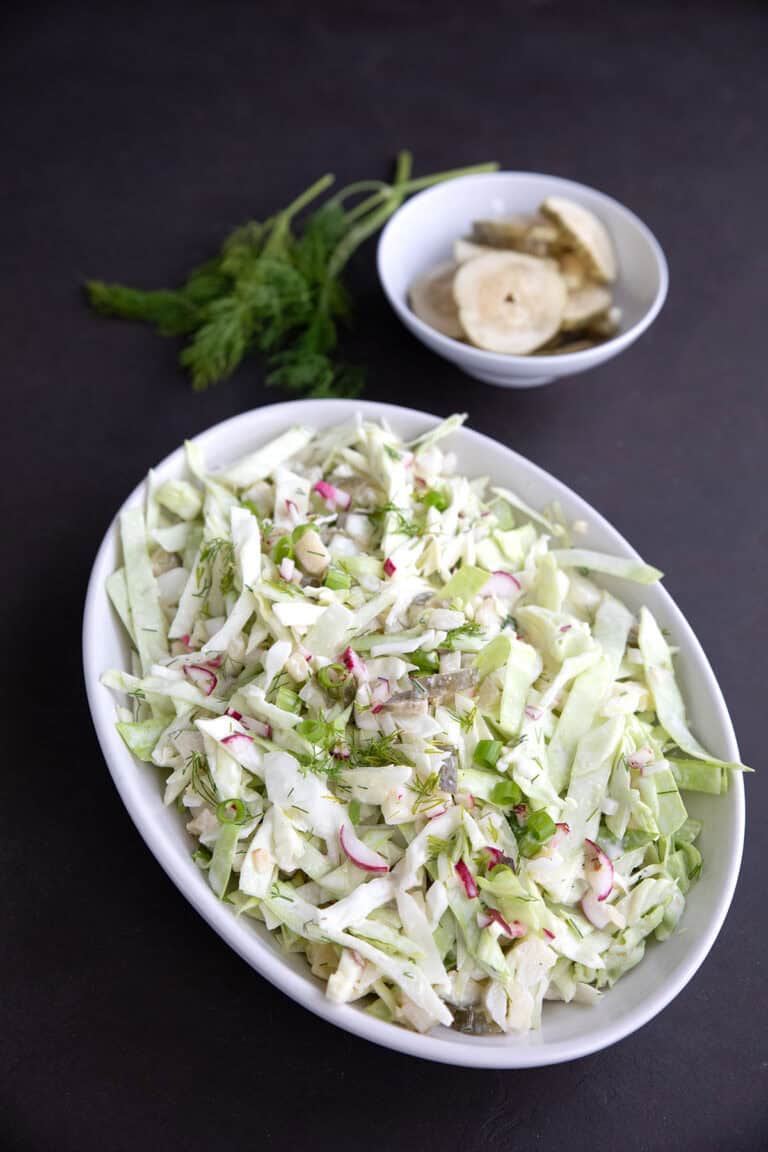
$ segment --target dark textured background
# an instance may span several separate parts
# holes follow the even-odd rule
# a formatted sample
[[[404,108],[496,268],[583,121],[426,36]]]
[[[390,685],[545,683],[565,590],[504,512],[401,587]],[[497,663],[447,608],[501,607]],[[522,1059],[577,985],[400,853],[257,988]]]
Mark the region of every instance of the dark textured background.
[[[419,172],[495,157],[506,167],[558,173],[598,186],[631,205],[655,230],[671,261],[671,296],[653,330],[625,355],[586,376],[525,394],[472,383],[413,341],[389,312],[376,286],[372,249],[360,254],[351,272],[358,301],[356,347],[371,363],[370,396],[444,413],[468,407],[473,426],[510,444],[574,486],[667,573],[667,584],[703,641],[725,692],[746,760],[762,768],[765,724],[766,411],[765,368],[766,11],[760,4],[580,3],[378,4],[313,5],[203,4],[32,4],[5,7],[0,52],[3,168],[1,331],[5,653],[3,800],[0,1147],[17,1150],[296,1148],[507,1152],[511,1148],[752,1150],[768,1146],[764,869],[766,773],[750,777],[746,861],[732,911],[706,966],[661,1017],[608,1052],[550,1070],[509,1073],[453,1070],[382,1051],[316,1020],[270,987],[221,943],[185,903],[144,848],[114,792],[91,728],[80,677],[79,628],[86,578],[98,541],[115,508],[149,465],[211,422],[282,397],[264,389],[255,363],[218,391],[193,396],[175,366],[175,347],[138,328],[97,319],[86,311],[76,286],[86,274],[164,285],[204,256],[229,227],[280,205],[330,166],[342,180],[383,175],[397,147],[412,147]]]

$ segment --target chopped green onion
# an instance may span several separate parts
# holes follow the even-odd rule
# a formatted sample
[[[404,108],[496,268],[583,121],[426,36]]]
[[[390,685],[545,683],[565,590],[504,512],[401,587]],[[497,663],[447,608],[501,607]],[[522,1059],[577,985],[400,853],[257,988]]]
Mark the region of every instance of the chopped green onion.
[[[556,825],[549,815],[542,809],[529,814],[525,826],[521,828],[518,840],[518,845],[521,855],[528,857],[536,855],[540,848],[552,838],[556,831]]]
[[[427,673],[433,673],[439,671],[439,657],[437,651],[426,652],[418,650],[407,654],[406,658],[409,663],[415,665],[420,672]]]
[[[298,712],[301,706],[301,702],[297,693],[292,689],[282,685],[278,690],[275,696],[275,705],[282,710],[293,712]]]
[[[220,823],[225,824],[241,824],[246,822],[249,818],[249,814],[243,802],[237,798],[230,798],[217,805],[216,812],[216,816]]]
[[[319,744],[323,742],[326,737],[327,732],[327,728],[324,722],[317,720],[305,719],[297,726],[296,730],[297,734],[312,744]]]
[[[501,807],[513,807],[523,802],[523,796],[521,790],[514,780],[509,779],[500,781],[494,786],[491,792],[491,802]]]
[[[360,816],[360,803],[356,800],[351,800],[348,806],[348,810],[349,818],[352,824],[355,825],[359,822]]]
[[[484,739],[479,741],[475,749],[473,758],[475,763],[484,768],[491,770],[495,769],[496,764],[502,751],[502,743],[497,740]]]
[[[281,536],[277,542],[273,550],[273,557],[274,563],[279,565],[282,560],[288,558],[293,558],[293,549],[290,536]]]
[[[530,813],[528,819],[525,830],[527,834],[541,844],[545,843],[553,837],[556,831],[556,825],[546,811],[542,809]]]
[[[448,508],[450,501],[446,494],[434,489],[428,491],[421,497],[421,501],[425,507],[434,507],[440,512],[444,511]]]
[[[350,676],[350,671],[340,663],[334,663],[318,669],[317,674],[317,679],[318,683],[322,689],[332,695],[336,696],[340,694],[342,690],[349,680]]]
[[[332,590],[346,590],[351,588],[352,581],[350,575],[337,567],[331,566],[328,570],[324,582],[326,587]]]

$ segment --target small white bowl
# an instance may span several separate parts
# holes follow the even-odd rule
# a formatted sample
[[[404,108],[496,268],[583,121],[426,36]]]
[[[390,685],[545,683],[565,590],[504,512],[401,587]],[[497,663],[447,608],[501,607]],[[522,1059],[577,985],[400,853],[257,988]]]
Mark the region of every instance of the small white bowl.
[[[394,214],[381,235],[378,247],[378,274],[386,296],[400,319],[420,341],[473,377],[495,385],[517,388],[539,386],[602,364],[630,346],[652,323],[665,301],[668,285],[668,270],[664,253],[652,233],[634,213],[607,195],[579,183],[552,176],[533,173],[501,172],[457,178],[424,191],[410,200]],[[535,212],[545,198],[553,194],[569,198],[595,213],[609,230],[617,252],[619,275],[613,290],[615,302],[622,312],[621,331],[613,338],[585,351],[551,356],[516,356],[489,352],[441,334],[412,313],[408,300],[408,288],[415,278],[451,258],[453,241],[469,234],[473,220]]]
[[[156,769],[133,759],[115,728],[115,695],[99,682],[108,667],[128,667],[128,651],[122,629],[105,592],[105,580],[120,563],[117,518],[108,529],[95,560],[87,592],[83,632],[84,671],[88,701],[102,752],[124,803],[141,835],[164,870],[209,925],[256,971],[303,1006],[337,1026],[391,1049],[454,1065],[495,1068],[521,1068],[555,1064],[592,1053],[629,1035],[663,1009],[691,979],[712,946],[731,902],[741,860],[744,824],[744,790],[741,775],[736,774],[726,795],[685,794],[689,814],[704,821],[700,842],[704,861],[702,875],[691,890],[679,929],[663,944],[650,944],[644,960],[593,1006],[547,1002],[541,1029],[530,1034],[471,1036],[439,1026],[425,1036],[377,1019],[355,1005],[333,1003],[299,954],[284,952],[263,925],[235,915],[231,907],[219,900],[190,856],[194,845],[175,806],[163,806],[163,784]],[[440,419],[419,411],[373,402],[337,400],[311,400],[277,404],[247,412],[212,427],[193,441],[203,449],[210,468],[225,466],[298,422],[319,428],[349,420],[358,411],[368,420],[386,420],[403,439],[415,438]],[[450,439],[461,472],[486,476],[517,491],[524,500],[537,508],[558,500],[567,519],[587,521],[584,546],[625,556],[636,555],[624,539],[599,514],[563,484],[504,445],[464,427]],[[679,651],[676,663],[696,734],[717,756],[737,761],[738,750],[725,703],[707,659],[687,622],[662,585],[639,586],[606,578],[601,582],[622,596],[633,609],[646,602],[663,627],[669,628]],[[180,447],[156,467],[157,482],[186,475],[184,451]],[[124,506],[135,505],[145,497],[143,482],[128,497]]]

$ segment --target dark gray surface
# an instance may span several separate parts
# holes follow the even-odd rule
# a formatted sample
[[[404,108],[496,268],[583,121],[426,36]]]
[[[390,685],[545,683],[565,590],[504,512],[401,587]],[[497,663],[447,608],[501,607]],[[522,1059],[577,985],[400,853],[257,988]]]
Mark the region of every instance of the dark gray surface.
[[[746,860],[732,911],[706,966],[661,1017],[610,1051],[556,1069],[516,1073],[468,1072],[409,1060],[338,1032],[291,1003],[246,967],[188,907],[144,848],[112,787],[89,723],[80,673],[79,620],[89,565],[112,511],[149,465],[211,422],[283,397],[263,390],[256,364],[220,390],[194,396],[174,366],[174,347],[141,329],[96,319],[82,305],[76,281],[87,274],[162,285],[208,253],[224,230],[282,204],[329,166],[343,179],[383,175],[397,147],[411,146],[420,172],[495,157],[506,167],[557,173],[596,185],[631,205],[652,226],[671,260],[671,293],[662,317],[634,349],[602,369],[540,391],[513,393],[470,382],[408,337],[378,294],[370,249],[353,266],[359,331],[352,344],[372,363],[369,396],[440,412],[468,408],[473,426],[508,443],[576,488],[667,573],[668,586],[703,641],[730,706],[745,760],[762,769],[765,723],[766,416],[765,347],[766,21],[759,4],[515,5],[488,1],[480,6],[334,5],[332,17],[288,1],[268,12],[258,4],[30,5],[5,8],[0,88],[4,125],[2,349],[6,653],[4,801],[0,1146],[16,1150],[285,1148],[495,1150],[539,1148],[749,1150],[768,1145],[765,963],[766,772],[749,778]]]

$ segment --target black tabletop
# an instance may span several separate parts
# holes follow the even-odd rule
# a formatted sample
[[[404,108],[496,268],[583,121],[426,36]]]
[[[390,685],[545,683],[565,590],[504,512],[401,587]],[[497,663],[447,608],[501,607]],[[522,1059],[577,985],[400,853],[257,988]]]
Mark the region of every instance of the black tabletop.
[[[3,905],[1,1145],[14,1150],[293,1148],[495,1150],[538,1148],[747,1150],[768,1145],[764,863],[766,856],[765,698],[766,437],[765,358],[766,22],[760,4],[558,3],[409,4],[188,3],[18,4],[5,8],[0,87],[4,125],[2,344],[5,664],[2,862]],[[117,798],[91,728],[82,682],[78,635],[86,581],[96,546],[115,508],[147,468],[185,438],[230,415],[285,398],[264,386],[257,361],[215,391],[193,395],[175,363],[176,347],[143,329],[93,317],[77,286],[88,275],[162,286],[208,255],[225,232],[248,216],[268,214],[329,167],[343,180],[386,176],[392,156],[403,145],[413,149],[420,173],[493,158],[507,168],[557,173],[597,186],[630,205],[654,229],[669,257],[672,289],[661,317],[635,347],[597,371],[540,390],[511,392],[472,382],[413,340],[391,314],[376,284],[372,246],[357,255],[349,279],[358,308],[351,350],[371,363],[368,396],[440,412],[468,409],[472,425],[512,446],[574,486],[667,573],[667,585],[704,643],[731,709],[744,758],[759,769],[748,781],[748,829],[742,876],[728,920],[705,966],[663,1015],[612,1049],[565,1066],[528,1072],[467,1071],[415,1061],[339,1032],[286,999],[244,964],[192,911],[148,853]]]

